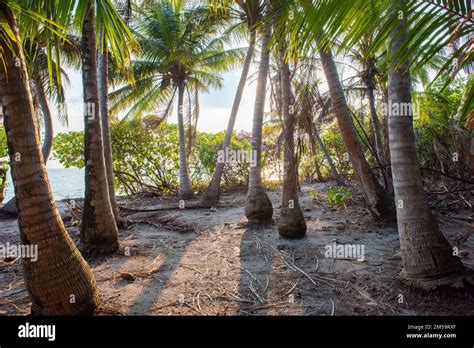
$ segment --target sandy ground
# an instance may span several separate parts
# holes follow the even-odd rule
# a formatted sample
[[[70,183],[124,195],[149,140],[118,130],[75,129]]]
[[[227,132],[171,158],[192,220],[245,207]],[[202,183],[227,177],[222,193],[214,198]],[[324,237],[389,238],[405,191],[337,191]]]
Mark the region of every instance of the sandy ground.
[[[102,305],[101,314],[109,315],[472,315],[474,311],[473,291],[471,287],[456,289],[452,288],[429,292],[408,288],[398,277],[401,261],[396,224],[373,223],[357,194],[346,208],[330,208],[325,197],[329,183],[303,186],[300,200],[308,226],[307,238],[296,241],[287,241],[279,238],[275,223],[257,228],[247,227],[244,212],[245,193],[224,193],[217,209],[192,209],[139,213],[122,211],[129,225],[120,230],[121,250],[114,256],[88,259],[99,284]],[[474,246],[472,212],[440,208],[436,210],[441,228],[451,243],[462,251],[464,264],[474,269]],[[23,315],[29,313],[29,298],[22,279],[20,259],[12,264],[0,263],[0,315]],[[365,261],[325,258],[325,246],[333,242],[365,245]],[[121,199],[120,204],[137,208],[142,207],[151,208],[165,204],[178,204],[174,198],[141,197]],[[19,234],[16,219],[0,219],[0,243],[19,243]],[[64,220],[74,240],[78,241],[78,228],[73,225],[74,218]],[[279,207],[280,193],[271,191],[269,195],[275,207]],[[322,193],[315,202],[308,194],[313,188]],[[136,280],[126,279],[121,275],[126,272],[132,274]],[[60,206],[65,215],[66,209],[63,201]]]

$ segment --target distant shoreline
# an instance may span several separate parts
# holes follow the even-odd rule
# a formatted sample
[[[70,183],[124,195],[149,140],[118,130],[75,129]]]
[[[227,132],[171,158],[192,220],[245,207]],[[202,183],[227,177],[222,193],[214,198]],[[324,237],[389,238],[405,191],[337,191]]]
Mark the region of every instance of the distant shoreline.
[[[84,169],[72,167],[70,168],[47,168],[48,176],[52,189],[55,200],[56,201],[71,199],[79,199],[84,197],[85,186],[84,183]],[[12,179],[11,179],[10,170],[7,175],[7,186],[3,203],[4,204],[14,196]]]

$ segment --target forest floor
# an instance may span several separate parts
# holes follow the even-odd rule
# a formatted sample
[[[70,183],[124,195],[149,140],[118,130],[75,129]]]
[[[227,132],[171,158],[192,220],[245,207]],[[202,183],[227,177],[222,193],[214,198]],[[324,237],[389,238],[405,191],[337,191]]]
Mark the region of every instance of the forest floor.
[[[332,183],[303,184],[300,201],[308,227],[307,236],[301,240],[288,241],[279,238],[275,222],[258,228],[247,226],[244,212],[245,192],[222,193],[220,205],[213,209],[178,209],[149,212],[140,212],[122,209],[127,226],[120,230],[121,249],[119,253],[108,257],[93,257],[88,260],[98,281],[103,315],[472,315],[474,311],[473,287],[449,288],[428,292],[410,288],[399,280],[401,260],[396,224],[374,222],[364,208],[361,198],[356,193],[347,208],[329,207],[325,192]],[[460,204],[432,204],[442,230],[452,245],[459,247],[464,264],[474,270],[474,247],[472,210]],[[9,264],[0,260],[0,315],[24,315],[29,313],[30,303],[21,272],[21,259]],[[325,247],[333,243],[364,245],[365,260],[325,258]],[[128,208],[151,209],[165,205],[178,205],[176,198],[149,197],[143,196],[120,198],[119,204]],[[18,225],[15,219],[0,218],[0,243],[19,243]],[[66,225],[74,240],[78,242],[80,232],[73,222],[75,217],[63,202],[58,202]],[[275,208],[280,207],[280,191],[272,191],[268,194]],[[312,190],[320,191],[320,196],[314,201],[308,193]]]

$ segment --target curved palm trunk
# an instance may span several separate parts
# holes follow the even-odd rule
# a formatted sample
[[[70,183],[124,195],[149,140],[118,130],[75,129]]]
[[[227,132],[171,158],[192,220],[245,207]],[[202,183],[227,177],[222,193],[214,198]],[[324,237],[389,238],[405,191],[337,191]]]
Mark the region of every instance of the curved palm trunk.
[[[425,198],[421,176],[417,159],[415,137],[413,129],[413,117],[410,109],[406,115],[395,114],[389,107],[389,125],[391,164],[397,210],[397,218],[403,267],[402,276],[414,285],[430,288],[448,283],[465,270],[458,257],[453,256],[453,251],[449,243],[440,231]],[[396,68],[400,62],[392,61],[389,73],[389,105],[411,105],[411,84],[407,62]],[[393,54],[406,39],[407,33],[402,24],[398,28],[398,32],[393,35],[389,41],[393,43],[387,50]]]
[[[255,48],[255,33],[252,31],[249,47],[247,51],[239,83],[237,89],[228,123],[224,141],[221,149],[224,153],[230,145],[231,140],[236,118],[247,80],[250,67]],[[200,204],[203,206],[214,206],[218,199],[220,192],[220,184],[225,163],[219,161],[216,165],[214,173],[208,188],[204,191]]]
[[[284,149],[284,170],[282,194],[281,216],[278,222],[278,233],[284,238],[292,239],[304,237],[307,229],[304,217],[300,207],[298,198],[297,165],[295,156],[294,143],[295,115],[290,111],[291,97],[291,90],[290,71],[288,63],[284,59],[284,51],[281,51],[279,57],[280,63],[281,89],[282,99],[281,97],[283,115]]]
[[[194,194],[191,186],[187,162],[186,145],[186,137],[185,132],[183,112],[184,106],[184,99],[185,87],[183,83],[180,83],[178,87],[178,121],[179,143],[179,160],[180,164],[179,173],[179,189],[178,193],[180,199],[188,199],[193,198]]]
[[[94,2],[89,0],[89,7],[83,25],[82,47],[81,51],[82,65],[84,102],[85,106],[84,119],[85,123],[84,136],[85,182],[85,194],[81,230],[81,241],[88,251],[106,254],[115,252],[119,248],[118,232],[110,201],[104,155],[100,113],[97,68],[97,54],[94,21]]]
[[[42,83],[35,83],[35,87],[36,93],[41,110],[43,115],[44,123],[44,140],[41,149],[43,157],[45,164],[46,164],[50,156],[52,148],[54,135],[53,129],[52,116],[44,89]],[[7,202],[1,210],[3,214],[4,213],[8,215],[15,216],[18,214],[17,207],[17,200],[15,196]]]
[[[257,88],[254,109],[252,134],[251,143],[251,147],[252,155],[256,157],[255,165],[250,165],[249,186],[246,200],[245,213],[249,222],[262,222],[271,220],[273,213],[273,207],[271,202],[266,193],[262,183],[261,170],[261,156],[262,134],[263,120],[266,95],[267,79],[269,68],[269,62],[270,54],[268,48],[271,35],[271,27],[267,24],[266,32],[262,41],[262,45],[257,84]]]
[[[101,28],[100,35],[100,40],[98,56],[98,73],[99,77],[98,80],[99,92],[100,114],[102,126],[102,134],[104,157],[106,169],[109,194],[110,201],[115,220],[118,222],[119,218],[119,214],[116,199],[113,163],[112,149],[108,107],[108,55],[106,49],[103,48],[104,44],[103,31]]]
[[[32,303],[32,314],[45,315],[65,315],[92,314],[98,305],[98,295],[94,276],[64,227],[52,195],[35,125],[35,119],[25,60],[22,51],[15,17],[5,3],[0,3],[0,11],[15,35],[17,41],[8,44],[0,38],[0,46],[7,71],[0,69],[0,93],[15,192],[17,199],[18,219],[22,244],[38,248],[37,262],[25,257],[22,262],[25,281]]]
[[[395,210],[394,205],[392,200],[377,181],[366,160],[356,133],[351,117],[342,86],[340,82],[336,66],[331,52],[320,49],[319,51],[331,98],[334,112],[336,116],[344,143],[355,174],[358,181],[367,206],[369,210],[376,219],[390,219],[394,217]]]

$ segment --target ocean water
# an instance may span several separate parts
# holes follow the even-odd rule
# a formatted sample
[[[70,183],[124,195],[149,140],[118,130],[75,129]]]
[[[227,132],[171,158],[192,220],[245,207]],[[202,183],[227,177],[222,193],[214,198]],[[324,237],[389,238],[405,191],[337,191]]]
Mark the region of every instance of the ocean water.
[[[54,196],[55,200],[61,200],[71,198],[80,198],[84,197],[84,170],[75,168],[52,168],[48,170],[48,175]],[[12,180],[10,173],[8,176],[8,185],[6,191],[6,196],[4,200],[4,203],[14,196]]]

